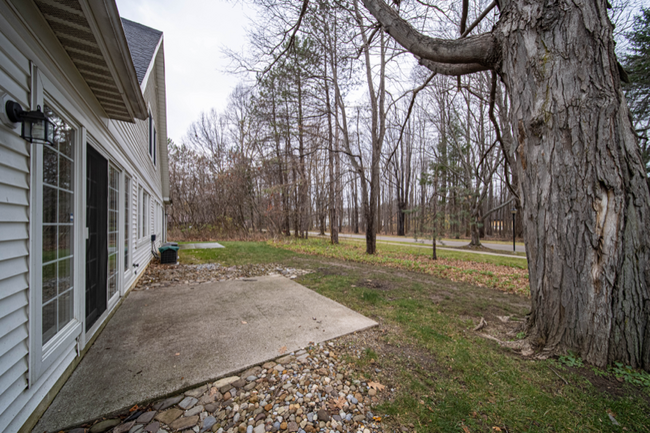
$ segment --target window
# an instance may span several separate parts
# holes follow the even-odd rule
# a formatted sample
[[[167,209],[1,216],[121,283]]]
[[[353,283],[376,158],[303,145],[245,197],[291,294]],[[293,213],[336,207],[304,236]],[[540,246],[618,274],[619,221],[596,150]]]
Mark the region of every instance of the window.
[[[108,285],[108,298],[111,299],[117,291],[117,287],[118,281],[117,277],[118,271],[118,258],[119,254],[118,243],[119,225],[118,227],[119,217],[119,171],[111,165],[109,165],[109,198],[108,221],[108,271],[107,275]]]
[[[143,190],[141,186],[139,186],[138,189],[138,206],[137,210],[138,214],[137,223],[138,227],[137,228],[137,237],[139,240],[142,236],[143,238],[142,216],[141,217],[142,209],[142,202]]]
[[[130,256],[129,251],[131,234],[130,231],[130,210],[131,188],[131,178],[125,175],[125,190],[124,197],[125,197],[124,206],[124,271],[130,269]]]
[[[149,112],[148,124],[149,126],[149,133],[148,148],[149,154],[153,162],[154,166],[156,165],[156,145],[157,135],[154,121],[151,112]]]
[[[53,112],[48,105],[44,105],[44,113],[56,126],[54,145],[43,145],[42,198],[42,291],[41,295],[42,323],[42,345],[46,344],[73,319],[74,306],[73,285],[73,244],[74,232],[73,228],[74,192],[74,131],[71,126]]]
[[[142,210],[142,237],[148,236],[150,231],[149,222],[149,209],[150,198],[149,194],[145,191],[143,191]]]

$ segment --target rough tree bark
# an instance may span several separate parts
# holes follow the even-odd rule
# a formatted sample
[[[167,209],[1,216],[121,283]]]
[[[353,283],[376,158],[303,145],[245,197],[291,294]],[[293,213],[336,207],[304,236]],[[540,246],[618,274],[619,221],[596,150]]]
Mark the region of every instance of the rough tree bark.
[[[622,92],[612,33],[613,28],[607,15],[605,0],[587,2],[516,0],[500,0],[500,19],[491,33],[453,41],[444,41],[426,37],[415,30],[382,0],[363,0],[365,5],[390,35],[431,69],[458,75],[479,67],[496,70],[505,85],[511,104],[509,115],[516,148],[516,164],[525,229],[524,234],[528,253],[532,308],[529,324],[529,339],[541,350],[551,352],[574,350],[585,360],[600,367],[614,361],[650,370],[650,230],[650,196],[636,137],[633,133],[626,102]]]
[[[383,34],[380,34],[379,77],[379,89],[375,92],[370,51],[370,43],[356,0],[354,1],[355,15],[362,39],[369,99],[371,107],[371,153],[370,176],[370,194],[368,206],[364,204],[366,243],[366,254],[376,254],[376,235],[378,223],[377,216],[379,197],[379,168],[384,137],[386,128],[385,93],[386,48]]]
[[[332,120],[332,106],[329,91],[330,85],[327,70],[328,61],[334,65],[334,52],[330,38],[329,27],[325,21],[324,28],[326,42],[329,53],[326,52],[324,56],[324,84],[326,98],[327,114],[328,140],[328,149],[329,199],[330,242],[333,244],[339,244],[338,229],[337,212],[335,188],[336,182],[334,175],[334,159],[333,144],[334,138]]]

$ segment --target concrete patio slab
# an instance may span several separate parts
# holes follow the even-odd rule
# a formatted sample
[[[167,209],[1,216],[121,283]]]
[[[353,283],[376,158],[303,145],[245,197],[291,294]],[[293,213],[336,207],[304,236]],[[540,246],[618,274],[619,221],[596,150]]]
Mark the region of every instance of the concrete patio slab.
[[[216,242],[205,242],[203,243],[197,243],[179,244],[180,249],[207,249],[222,248],[226,248],[220,244]]]
[[[307,346],[311,342],[320,342],[375,326],[375,322],[280,275],[197,285],[180,285],[130,293],[34,429],[33,432],[53,432],[129,408],[134,404],[160,398],[247,368]]]

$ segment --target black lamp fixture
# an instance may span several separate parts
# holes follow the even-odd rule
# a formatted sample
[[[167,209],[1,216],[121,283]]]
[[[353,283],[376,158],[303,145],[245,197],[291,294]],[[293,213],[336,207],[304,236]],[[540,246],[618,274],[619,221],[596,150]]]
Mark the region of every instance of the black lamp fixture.
[[[14,101],[8,100],[5,105],[5,109],[7,117],[11,122],[16,123],[21,122],[21,137],[31,143],[35,141],[45,143],[54,144],[54,138],[55,126],[41,110],[41,106],[37,106],[37,110],[33,111],[25,111],[20,104]]]

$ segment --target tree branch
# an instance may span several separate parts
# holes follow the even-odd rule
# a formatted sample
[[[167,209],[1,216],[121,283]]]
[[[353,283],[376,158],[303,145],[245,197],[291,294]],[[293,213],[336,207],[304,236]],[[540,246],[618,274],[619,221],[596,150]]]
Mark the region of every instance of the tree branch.
[[[382,0],[363,0],[364,5],[373,16],[378,20],[385,30],[389,34],[401,45],[410,52],[419,58],[439,63],[454,64],[481,64],[485,69],[492,69],[496,64],[498,57],[496,43],[493,36],[489,33],[472,37],[454,40],[439,39],[426,36],[415,29],[394,10]]]
[[[483,214],[483,218],[487,217],[490,214],[499,210],[513,202],[517,198],[513,197],[511,199],[502,204],[498,205],[490,210]]]
[[[489,5],[476,20],[465,30],[463,30],[463,26],[461,24],[461,38],[463,38],[467,36],[487,15],[497,4],[496,0]]]
[[[390,162],[403,138],[403,133],[412,112],[413,107],[418,93],[426,87],[436,75],[434,71],[425,81],[425,82],[413,90],[413,93],[405,119],[402,125],[400,130],[400,134],[396,145],[388,159],[388,163]]]
[[[419,59],[419,63],[423,66],[427,67],[428,69],[437,74],[451,76],[460,76],[488,70],[491,68],[477,63],[459,64],[439,63],[424,59]]]
[[[263,70],[262,75],[265,75],[295,44],[295,38],[297,33],[300,28],[303,19],[306,13],[309,2],[309,0],[303,0],[303,2],[298,20],[294,26],[292,27],[293,31],[290,37],[289,42],[283,51],[274,59],[272,63]]]
[[[462,0],[462,11],[460,27],[460,32],[462,36],[465,33],[466,29],[466,25],[468,16],[469,0]]]

